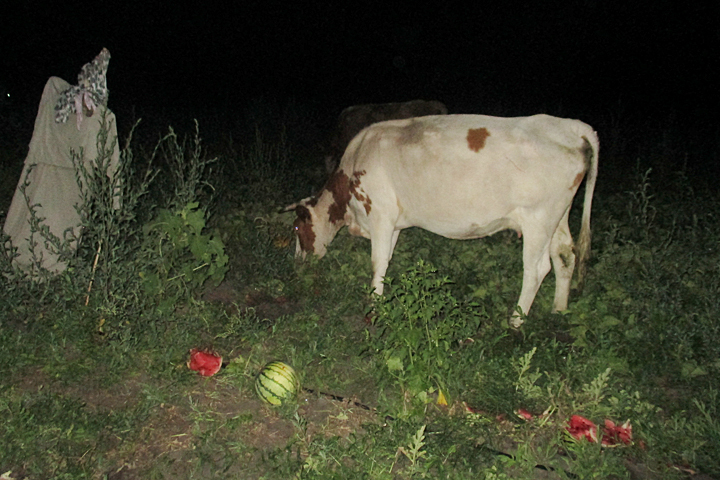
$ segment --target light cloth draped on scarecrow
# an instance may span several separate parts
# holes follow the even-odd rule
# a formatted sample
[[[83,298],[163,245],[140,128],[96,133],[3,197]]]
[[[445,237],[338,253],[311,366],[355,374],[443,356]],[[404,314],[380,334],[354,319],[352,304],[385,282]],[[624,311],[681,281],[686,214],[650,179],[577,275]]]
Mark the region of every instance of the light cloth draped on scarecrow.
[[[35,207],[36,216],[43,219],[52,234],[62,239],[69,228],[75,238],[80,235],[80,217],[75,208],[82,200],[73,164],[72,152],[81,154],[87,168],[98,156],[97,140],[104,114],[108,133],[108,148],[115,143],[110,160],[109,176],[115,171],[119,160],[115,116],[107,107],[108,94],[106,76],[110,54],[106,48],[93,61],[85,65],[78,76],[78,85],[73,86],[58,77],[51,77],[46,83],[39,106],[34,128],[24,169],[17,186],[4,226],[4,232],[10,236],[19,256],[14,261],[27,272],[34,268],[31,242],[36,244],[34,248],[35,259],[42,258],[41,266],[51,272],[59,273],[68,266],[59,260],[57,252],[45,242],[38,232],[32,233],[30,222],[31,216],[28,204]],[[21,189],[27,178],[29,182],[24,196]],[[74,115],[75,121],[67,122]]]

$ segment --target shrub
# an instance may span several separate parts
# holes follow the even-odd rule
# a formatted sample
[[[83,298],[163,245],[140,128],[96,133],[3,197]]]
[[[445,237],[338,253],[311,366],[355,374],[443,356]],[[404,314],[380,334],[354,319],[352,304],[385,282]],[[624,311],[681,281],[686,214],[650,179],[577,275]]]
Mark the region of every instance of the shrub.
[[[475,305],[464,305],[457,301],[448,290],[449,279],[438,277],[436,269],[420,260],[408,273],[400,275],[397,280],[387,279],[384,296],[376,298],[373,323],[377,328],[371,343],[371,351],[378,353],[382,358],[381,377],[385,377],[382,383],[389,384],[388,380],[398,384],[410,399],[427,403],[429,394],[437,390],[447,395],[447,378],[453,371],[454,357],[461,341],[475,334],[480,324],[481,315]]]
[[[174,309],[177,301],[189,297],[198,292],[207,280],[211,280],[216,286],[222,281],[228,268],[228,257],[225,253],[222,240],[215,234],[205,234],[205,212],[198,208],[198,202],[193,202],[174,212],[166,209],[159,210],[155,219],[143,227],[144,240],[138,259],[140,263],[140,275],[146,295],[160,300],[158,306],[159,311],[166,313]]]

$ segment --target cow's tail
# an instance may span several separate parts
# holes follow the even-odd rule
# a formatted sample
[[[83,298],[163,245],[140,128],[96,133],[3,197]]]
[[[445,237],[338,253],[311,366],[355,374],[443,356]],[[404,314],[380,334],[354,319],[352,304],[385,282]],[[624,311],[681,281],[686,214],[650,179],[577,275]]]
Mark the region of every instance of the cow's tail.
[[[577,287],[578,291],[582,291],[584,285],[588,260],[590,256],[591,242],[591,229],[590,222],[593,196],[598,172],[599,140],[596,132],[591,130],[588,135],[583,135],[585,145],[584,150],[586,162],[586,178],[584,202],[580,233],[577,245],[578,263],[577,261],[578,276]]]

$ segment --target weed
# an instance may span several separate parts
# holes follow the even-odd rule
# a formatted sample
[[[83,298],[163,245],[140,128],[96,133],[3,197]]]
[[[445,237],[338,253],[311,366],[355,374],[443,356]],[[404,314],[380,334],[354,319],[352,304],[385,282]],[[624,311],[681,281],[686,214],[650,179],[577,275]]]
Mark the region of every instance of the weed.
[[[402,454],[409,460],[410,464],[406,470],[407,475],[411,476],[419,475],[424,476],[426,469],[421,461],[427,456],[427,452],[422,449],[425,447],[425,431],[426,425],[422,425],[416,432],[405,447],[402,446],[398,448],[398,454]]]
[[[651,232],[657,212],[652,202],[654,196],[651,192],[651,185],[649,179],[653,168],[649,168],[643,173],[637,173],[639,178],[637,188],[635,191],[630,192],[632,201],[628,203],[628,214],[630,218],[634,218],[640,228],[641,238],[645,240],[650,238]],[[639,160],[637,167],[639,172]]]
[[[209,167],[218,161],[217,157],[209,159],[204,156],[199,130],[199,122],[194,120],[195,129],[190,146],[186,137],[181,143],[171,126],[168,133],[158,143],[155,149],[161,151],[169,170],[171,183],[173,187],[173,194],[168,197],[167,210],[181,210],[190,204],[203,204],[207,209],[211,205],[214,193],[214,187],[208,182],[207,178],[213,175]]]
[[[378,328],[371,343],[371,352],[380,353],[384,366],[381,370],[381,384],[388,385],[388,381],[397,383],[413,402],[419,401],[422,405],[430,401],[428,395],[439,390],[447,394],[447,380],[453,371],[454,357],[458,349],[459,342],[475,334],[480,324],[480,314],[470,306],[460,304],[447,289],[448,279],[438,277],[436,269],[421,261],[411,271],[400,276],[398,280],[386,279],[387,290],[384,296],[375,300],[373,324]]]
[[[178,301],[192,297],[209,279],[216,287],[222,280],[227,270],[228,257],[225,253],[223,244],[218,236],[205,234],[205,212],[198,209],[198,202],[193,202],[174,212],[166,209],[159,210],[155,219],[143,227],[144,240],[139,259],[143,265],[139,273],[146,295],[158,299],[158,309],[160,313],[168,313],[174,309]]]

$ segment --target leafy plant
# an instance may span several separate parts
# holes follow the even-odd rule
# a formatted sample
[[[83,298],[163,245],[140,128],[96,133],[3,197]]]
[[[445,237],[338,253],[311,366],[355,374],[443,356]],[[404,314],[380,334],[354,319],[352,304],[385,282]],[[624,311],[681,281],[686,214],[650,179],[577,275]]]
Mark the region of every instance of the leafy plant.
[[[407,474],[412,477],[412,476],[425,473],[425,469],[421,461],[427,456],[427,451],[424,450],[425,444],[425,433],[426,425],[422,425],[412,437],[407,445],[398,448],[398,453],[403,455],[411,462],[407,469]]]
[[[81,219],[82,235],[77,261],[88,270],[92,269],[93,288],[87,295],[99,296],[105,305],[122,305],[124,298],[133,297],[136,284],[126,280],[137,278],[137,272],[133,260],[139,246],[139,220],[145,213],[140,210],[146,207],[141,202],[159,172],[152,168],[153,157],[150,158],[143,173],[137,171],[136,160],[131,146],[134,132],[140,121],[134,124],[119,157],[117,165],[112,161],[117,139],[109,137],[109,128],[107,117],[103,115],[97,141],[97,158],[88,160],[84,158],[84,152],[71,152],[82,201],[76,207]]]
[[[208,183],[204,177],[208,174],[207,166],[216,160],[203,157],[197,120],[192,144],[189,148],[185,139],[181,143],[173,129],[158,141],[148,160],[144,174],[137,174],[131,143],[134,126],[116,167],[111,161],[116,139],[108,138],[106,121],[104,117],[98,140],[98,157],[87,165],[81,152],[72,154],[83,200],[78,208],[82,219],[85,258],[92,262],[95,288],[102,292],[107,306],[134,309],[147,298],[153,304],[159,302],[160,311],[167,311],[173,302],[194,293],[209,279],[218,284],[227,270],[227,259],[222,242],[217,236],[204,233],[206,207],[200,208],[197,199]],[[153,209],[140,204],[140,199],[146,196],[159,171],[151,167],[158,156],[162,156],[171,181],[170,192],[166,195],[168,208],[158,210],[153,220],[142,226],[141,219],[148,217]],[[144,296],[136,290],[135,278],[141,281]],[[137,298],[135,307],[128,305],[125,298]]]
[[[533,349],[514,362],[513,361],[517,375],[516,386],[516,390],[520,391],[526,398],[533,399],[537,398],[543,395],[542,389],[536,383],[543,376],[537,369],[533,372],[529,372],[531,365],[532,359],[538,349],[535,346]]]
[[[448,290],[449,279],[438,277],[436,269],[420,260],[407,274],[401,275],[398,280],[386,279],[385,295],[375,300],[373,323],[377,328],[371,343],[371,351],[379,353],[382,359],[382,373],[399,385],[410,398],[426,404],[429,400],[428,394],[438,390],[447,394],[447,377],[453,370],[453,362],[461,341],[475,334],[480,324],[480,315],[473,305],[464,305],[458,302]]]
[[[206,180],[213,174],[208,167],[216,162],[217,158],[206,158],[203,153],[198,121],[194,120],[195,129],[189,146],[187,137],[180,141],[173,128],[169,126],[169,132],[157,143],[153,156],[160,152],[168,167],[173,192],[168,198],[167,208],[174,211],[179,210],[194,202],[198,203],[199,198],[203,198],[203,204],[207,206],[211,204],[213,194],[208,192],[214,192],[214,187]]]
[[[205,212],[199,208],[196,201],[175,212],[165,209],[160,209],[155,220],[147,224],[143,229],[145,238],[140,258],[145,261],[145,266],[140,273],[146,293],[150,296],[161,299],[158,308],[162,311],[173,309],[177,301],[194,293],[209,279],[214,285],[220,284],[227,270],[228,257],[225,253],[222,240],[215,234],[202,233],[205,229]]]

